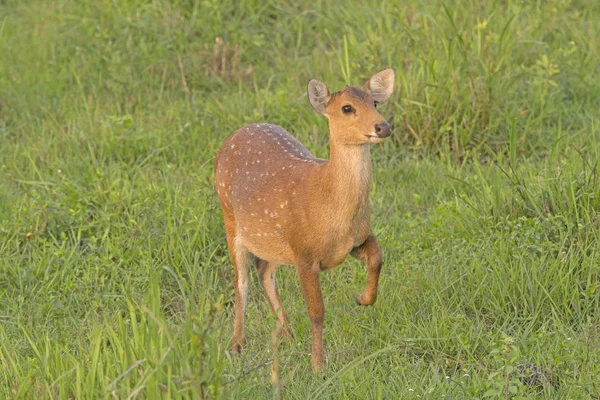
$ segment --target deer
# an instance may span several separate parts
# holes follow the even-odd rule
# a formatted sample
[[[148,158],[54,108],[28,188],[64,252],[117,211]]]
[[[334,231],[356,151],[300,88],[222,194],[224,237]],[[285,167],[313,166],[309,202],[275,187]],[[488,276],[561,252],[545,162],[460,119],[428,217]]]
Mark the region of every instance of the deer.
[[[293,336],[275,281],[275,272],[280,265],[295,265],[301,289],[310,317],[312,336],[311,363],[315,375],[324,369],[323,330],[325,312],[319,274],[340,264],[350,255],[367,263],[367,282],[365,290],[356,298],[360,305],[369,306],[375,304],[383,256],[379,244],[370,227],[371,209],[369,199],[372,183],[370,145],[380,143],[392,135],[391,127],[377,110],[377,106],[386,102],[393,93],[395,75],[393,69],[385,69],[373,75],[362,87],[347,86],[331,94],[323,82],[313,78],[308,82],[307,91],[309,102],[314,110],[328,119],[330,151],[328,160],[317,158],[289,132],[277,125],[258,123],[245,126],[235,132],[224,142],[215,159],[215,186],[222,210],[227,245],[234,268],[235,314],[232,351],[239,354],[245,347],[244,319],[248,300],[249,269],[254,259],[260,281],[284,337]]]

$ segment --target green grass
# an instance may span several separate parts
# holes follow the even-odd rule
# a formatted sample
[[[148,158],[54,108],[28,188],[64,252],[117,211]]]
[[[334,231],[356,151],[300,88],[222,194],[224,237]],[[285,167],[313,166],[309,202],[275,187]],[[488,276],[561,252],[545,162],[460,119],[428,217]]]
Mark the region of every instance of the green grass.
[[[269,383],[272,358],[270,342],[275,320],[253,270],[247,321],[247,351],[241,358],[228,353],[232,333],[233,277],[212,176],[213,158],[223,140],[245,123],[266,121],[284,126],[320,157],[327,157],[327,124],[310,108],[305,93],[306,81],[315,76],[335,90],[347,83],[358,85],[383,67],[394,67],[398,86],[382,113],[394,125],[395,137],[374,148],[373,228],[386,256],[377,305],[359,308],[353,300],[366,283],[366,268],[353,260],[322,276],[326,309],[325,342],[327,370],[317,378],[310,371],[310,324],[294,270],[283,267],[278,276],[281,295],[289,313],[296,338],[279,346],[283,398],[506,398],[516,398],[589,399],[600,397],[600,168],[600,7],[596,0],[403,2],[385,1],[369,6],[329,1],[94,1],[0,1],[0,398],[269,398],[277,395]]]

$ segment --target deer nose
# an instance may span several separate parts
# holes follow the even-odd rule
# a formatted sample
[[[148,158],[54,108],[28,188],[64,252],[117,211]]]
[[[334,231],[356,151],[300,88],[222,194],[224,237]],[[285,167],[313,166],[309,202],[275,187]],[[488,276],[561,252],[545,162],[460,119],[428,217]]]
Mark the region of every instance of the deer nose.
[[[390,127],[389,123],[385,122],[384,123],[376,124],[375,127],[375,131],[376,135],[380,138],[386,138],[392,135],[392,131]]]

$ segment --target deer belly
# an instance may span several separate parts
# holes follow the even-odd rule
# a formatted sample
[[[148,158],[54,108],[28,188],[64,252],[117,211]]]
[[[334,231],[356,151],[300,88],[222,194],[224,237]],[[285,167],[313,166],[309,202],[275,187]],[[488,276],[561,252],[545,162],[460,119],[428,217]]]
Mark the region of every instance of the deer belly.
[[[259,234],[247,235],[242,235],[242,241],[245,247],[255,256],[263,260],[279,264],[293,264],[294,262],[293,254],[291,250],[284,240],[279,235],[256,236]]]

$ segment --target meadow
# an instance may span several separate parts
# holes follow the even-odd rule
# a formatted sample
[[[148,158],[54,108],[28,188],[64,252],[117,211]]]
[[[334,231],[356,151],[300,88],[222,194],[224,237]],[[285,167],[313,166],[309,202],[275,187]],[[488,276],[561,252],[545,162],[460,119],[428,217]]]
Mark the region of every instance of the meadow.
[[[487,399],[596,399],[600,397],[600,5],[597,0],[418,1],[338,2],[327,0],[175,0],[125,1],[0,0],[0,398],[216,398]],[[306,82],[315,76],[335,91],[345,84],[362,85],[373,73],[390,66],[397,71],[394,96],[379,112],[393,125],[394,137],[373,149],[372,227],[385,255],[377,304],[369,308],[357,306],[354,298],[366,284],[366,267],[352,259],[321,276],[325,305],[326,372],[314,377],[310,365],[310,324],[294,268],[281,268],[276,279],[295,337],[278,345],[282,393],[270,386],[274,319],[254,269],[251,274],[246,351],[241,357],[230,353],[233,316],[233,271],[227,251],[221,213],[213,184],[213,158],[224,139],[247,122],[268,122],[283,126],[319,157],[328,157],[328,122],[312,110],[306,97]]]

